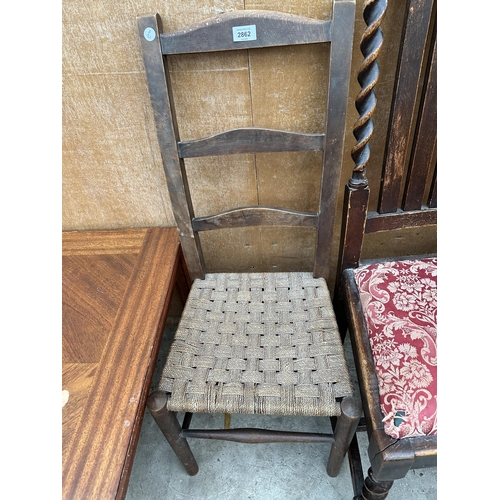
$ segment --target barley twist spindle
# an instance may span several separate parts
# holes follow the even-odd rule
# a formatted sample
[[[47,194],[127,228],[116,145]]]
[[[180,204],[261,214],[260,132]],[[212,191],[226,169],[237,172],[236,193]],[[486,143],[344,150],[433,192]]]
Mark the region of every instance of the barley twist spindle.
[[[387,9],[387,0],[365,0],[363,8],[363,16],[367,27],[362,36],[360,46],[362,54],[365,58],[358,73],[358,81],[362,88],[356,98],[355,104],[360,116],[354,125],[353,132],[357,142],[351,152],[351,156],[355,163],[352,176],[348,184],[354,188],[361,188],[367,185],[365,171],[370,155],[369,141],[373,133],[373,122],[372,118],[376,105],[376,97],[373,90],[379,78],[379,67],[376,60],[380,52],[383,40],[382,32],[380,25]]]

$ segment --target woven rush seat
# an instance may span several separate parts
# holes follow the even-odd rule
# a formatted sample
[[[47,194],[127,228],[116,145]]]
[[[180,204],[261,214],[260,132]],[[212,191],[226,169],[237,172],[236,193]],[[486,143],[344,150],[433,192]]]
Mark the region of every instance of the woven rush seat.
[[[397,439],[407,437],[437,434],[437,258],[379,263],[358,268],[353,272],[359,291],[376,369],[385,433]]]
[[[353,392],[327,284],[323,278],[315,279],[311,273],[269,273],[207,274],[204,280],[195,279],[169,353],[159,386],[160,390],[170,393],[168,405],[169,411],[326,416],[340,416],[340,403],[345,396],[352,396]]]

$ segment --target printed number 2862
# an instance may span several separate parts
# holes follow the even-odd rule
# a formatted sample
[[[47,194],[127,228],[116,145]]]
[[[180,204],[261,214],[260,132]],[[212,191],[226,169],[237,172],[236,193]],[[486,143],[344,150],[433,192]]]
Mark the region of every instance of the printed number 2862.
[[[235,42],[242,41],[246,41],[257,40],[256,27],[255,25],[250,25],[248,26],[240,26],[232,28],[233,32],[233,41]]]

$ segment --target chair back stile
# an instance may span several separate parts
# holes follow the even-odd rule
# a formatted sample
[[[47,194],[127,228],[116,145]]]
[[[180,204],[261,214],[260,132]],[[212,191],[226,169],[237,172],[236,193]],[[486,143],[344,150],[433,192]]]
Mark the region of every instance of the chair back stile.
[[[160,35],[163,31],[162,22],[159,14],[143,16],[138,18],[138,23],[144,63],[155,121],[159,145],[172,206],[178,229],[184,256],[191,280],[205,277],[205,265],[198,234],[193,230],[191,221],[194,217],[194,213],[183,159],[179,155],[177,147],[179,140],[179,133],[172,95],[170,77],[167,58],[163,57],[162,47]]]
[[[343,153],[346,111],[349,82],[355,2],[351,0],[336,0],[333,4],[332,20],[315,20],[286,14],[263,11],[246,11],[227,13],[186,29],[164,34],[159,15],[146,15],[138,17],[138,23],[146,72],[162,159],[173,209],[187,266],[192,279],[204,278],[206,271],[199,235],[199,231],[250,226],[286,226],[315,227],[317,231],[313,275],[328,279],[335,217],[335,200],[339,185]],[[229,130],[196,140],[180,140],[177,124],[168,65],[168,55],[204,52],[251,49],[330,42],[327,106],[324,130],[314,134],[252,127]],[[319,209],[313,213],[268,206],[239,207],[220,213],[195,218],[184,162],[184,158],[233,154],[323,150]],[[255,40],[234,43],[232,28],[236,25],[257,26]]]

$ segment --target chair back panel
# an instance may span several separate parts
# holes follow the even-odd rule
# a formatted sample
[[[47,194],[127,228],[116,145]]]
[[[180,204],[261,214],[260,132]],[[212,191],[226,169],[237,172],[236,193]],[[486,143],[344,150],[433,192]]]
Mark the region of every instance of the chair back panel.
[[[437,137],[437,49],[435,34],[432,39],[432,49],[428,73],[424,79],[424,88],[422,92],[421,105],[416,128],[415,138],[411,155],[403,198],[402,207],[403,211],[420,210],[424,204],[430,206],[429,199],[424,201],[425,189],[430,172],[434,178],[437,168],[433,163]]]
[[[335,212],[335,197],[339,184],[344,142],[346,107],[348,95],[355,5],[355,0],[334,0],[331,21],[317,20],[270,11],[238,11],[225,14],[173,33],[163,33],[159,14],[138,16],[138,25],[150,95],[167,183],[187,265],[192,279],[204,277],[206,271],[198,231],[259,225],[268,226],[286,226],[315,227],[317,231],[313,274],[328,279]],[[168,64],[168,55],[233,50],[264,49],[271,47],[313,43],[330,43],[328,95],[324,130],[312,134],[254,127],[249,127],[223,131],[212,136],[194,140],[180,140],[173,100]],[[300,212],[280,207],[259,206],[239,207],[217,214],[195,217],[184,162],[185,158],[233,154],[312,150],[323,151],[322,170],[319,207],[316,213]]]
[[[417,102],[419,84],[422,74],[427,73],[426,49],[429,39],[432,38],[433,0],[408,0],[407,3],[398,63],[393,94],[393,99],[389,121],[382,178],[377,211],[381,214],[397,212],[399,205],[408,148],[414,141],[414,124],[415,116],[421,108]],[[414,181],[412,192],[417,192]],[[411,203],[414,207],[416,200],[411,199]],[[417,202],[417,209],[421,209]],[[426,74],[427,80],[430,75]],[[417,154],[416,158],[421,159]],[[425,101],[425,92],[423,96]]]
[[[370,0],[366,2],[365,17],[368,26],[362,38],[361,47],[365,60],[358,74],[362,89],[355,101],[360,117],[353,128],[357,143],[352,152],[355,165],[351,179],[346,187],[337,279],[338,287],[341,274],[345,269],[358,267],[364,235],[375,232],[433,225],[437,224],[437,174],[436,155],[437,133],[437,73],[436,8],[434,0],[407,0],[404,26],[391,108],[377,211],[368,213],[369,188],[366,173],[370,154],[369,143],[374,127],[372,119],[376,104],[374,89],[379,73],[378,65],[376,60],[381,48],[383,39],[380,27],[387,5],[387,0]]]

